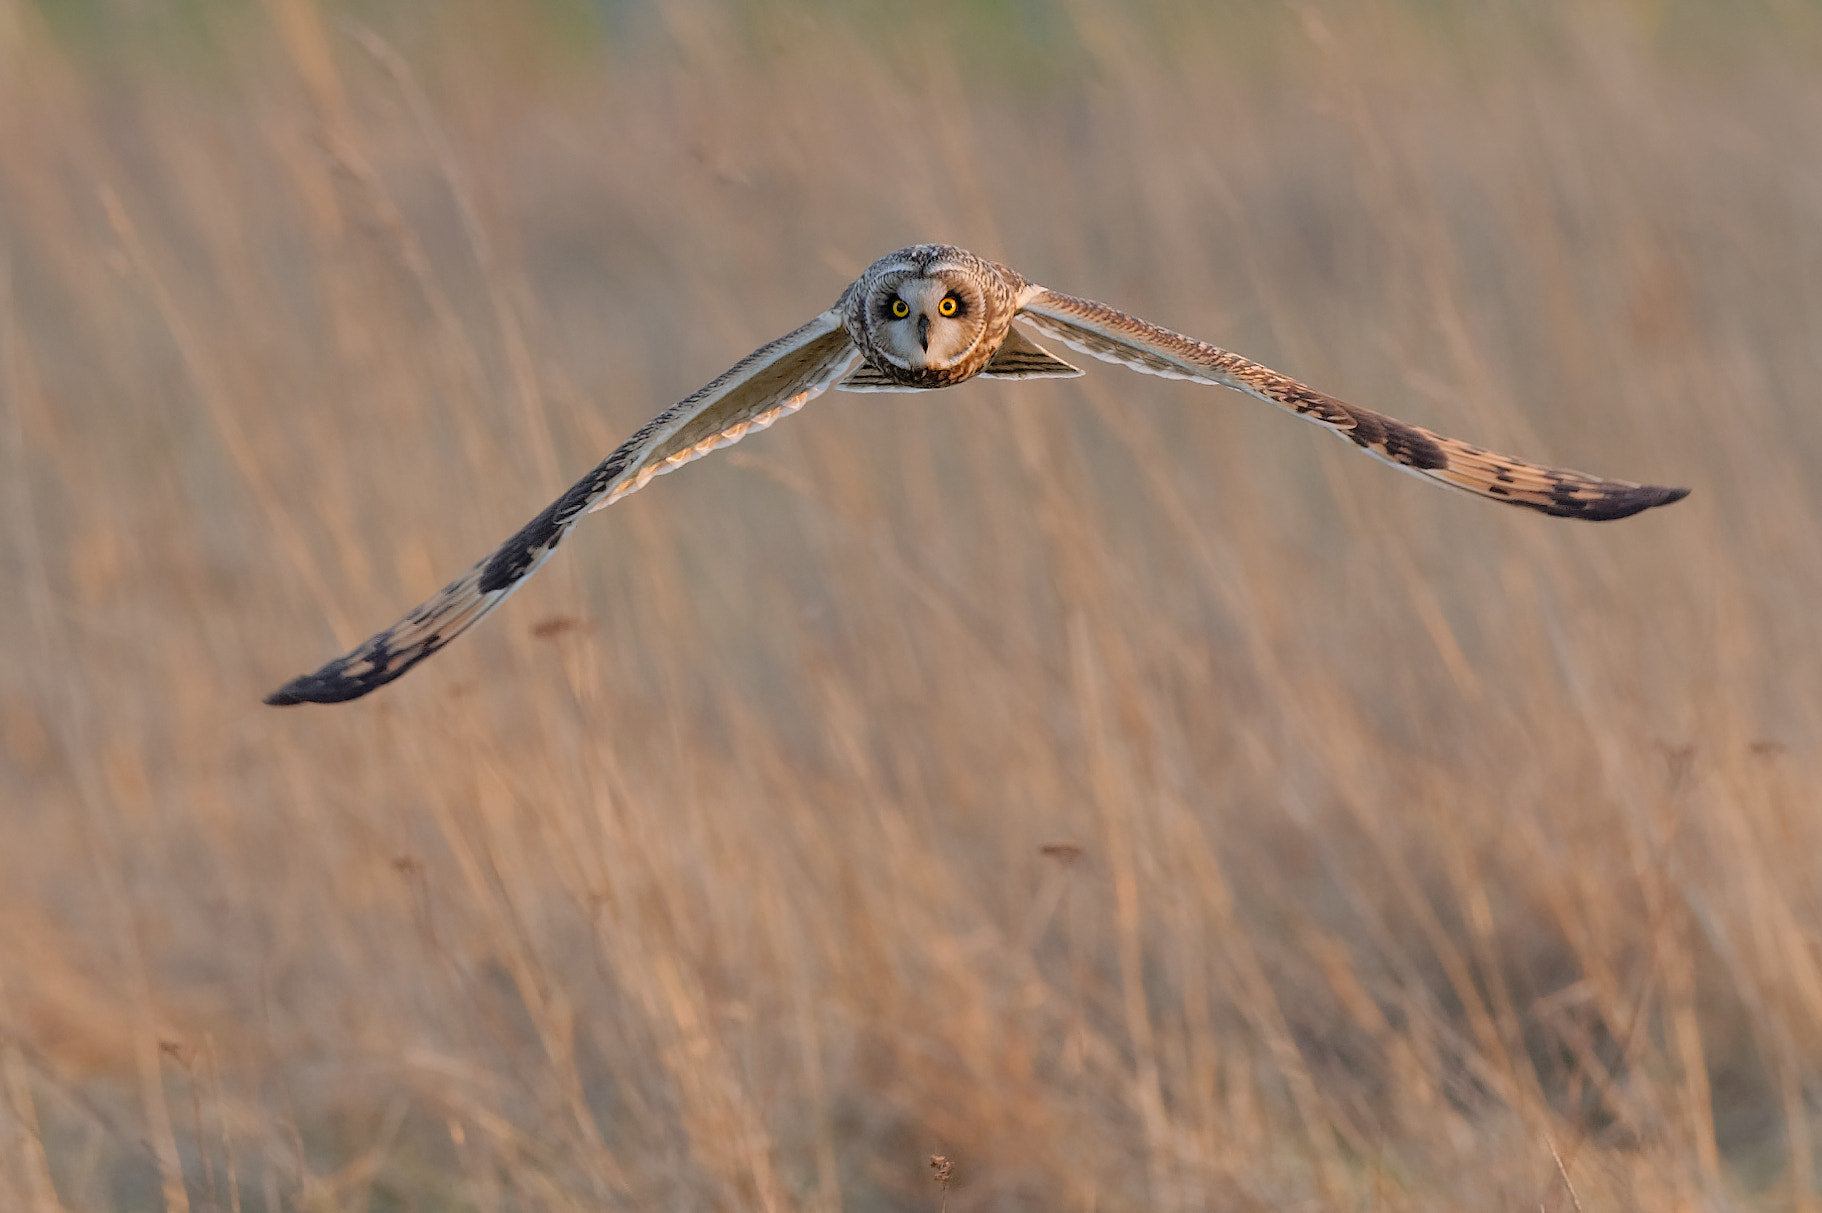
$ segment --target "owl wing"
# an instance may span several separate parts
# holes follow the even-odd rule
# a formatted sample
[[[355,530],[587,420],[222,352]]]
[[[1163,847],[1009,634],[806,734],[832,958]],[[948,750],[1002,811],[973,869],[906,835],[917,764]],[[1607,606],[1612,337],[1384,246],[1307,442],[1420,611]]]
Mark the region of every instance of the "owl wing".
[[[1446,486],[1557,516],[1599,521],[1621,518],[1686,497],[1688,489],[1643,485],[1541,466],[1495,453],[1330,397],[1240,356],[1162,328],[1099,303],[1031,285],[1020,296],[1019,320],[1076,350],[1150,374],[1223,386],[1244,392],[1329,428],[1370,454],[1398,468]]]
[[[333,703],[355,699],[395,679],[446,645],[497,607],[544,562],[583,512],[604,506],[643,487],[651,479],[765,427],[802,406],[848,372],[860,357],[833,308],[791,333],[758,349],[712,382],[649,421],[576,484],[482,561],[392,626],[314,672],[297,677],[267,697],[266,704]]]

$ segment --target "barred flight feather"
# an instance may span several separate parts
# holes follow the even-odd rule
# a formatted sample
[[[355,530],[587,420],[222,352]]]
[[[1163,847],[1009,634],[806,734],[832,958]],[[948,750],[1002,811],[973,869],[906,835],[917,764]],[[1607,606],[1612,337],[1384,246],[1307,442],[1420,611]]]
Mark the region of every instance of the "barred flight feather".
[[[1446,486],[1556,516],[1598,521],[1618,519],[1686,497],[1688,490],[1600,478],[1567,469],[1550,468],[1485,450],[1329,396],[1245,358],[1131,316],[1103,304],[1031,286],[1021,301],[1020,320],[1076,350],[1150,374],[1230,387],[1323,425],[1388,464]]]
[[[859,356],[833,310],[756,351],[714,381],[647,423],[580,481],[470,571],[395,624],[317,670],[294,679],[265,698],[268,704],[333,703],[357,698],[401,676],[501,605],[553,552],[581,514],[638,490],[654,477],[735,441],[798,409],[848,372]]]

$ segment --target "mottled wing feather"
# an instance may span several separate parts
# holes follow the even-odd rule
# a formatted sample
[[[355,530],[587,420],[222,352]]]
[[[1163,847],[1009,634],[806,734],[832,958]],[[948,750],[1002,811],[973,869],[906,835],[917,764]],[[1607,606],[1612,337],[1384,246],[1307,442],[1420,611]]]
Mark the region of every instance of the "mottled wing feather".
[[[919,391],[928,389],[902,384],[893,380],[877,367],[863,360],[854,369],[851,373],[834,385],[836,390],[857,393],[899,393]]]
[[[1079,377],[1083,372],[1078,368],[1058,358],[1013,327],[1009,329],[1001,344],[980,372],[981,378],[1000,379],[1038,379]]]
[[[548,558],[580,515],[638,490],[655,477],[765,427],[802,406],[848,372],[859,357],[833,309],[790,334],[759,349],[700,390],[652,419],[588,474],[485,559],[391,627],[314,672],[296,678],[266,698],[267,704],[332,703],[355,699],[399,677],[499,606]]]
[[[1444,485],[1557,516],[1594,520],[1617,519],[1683,498],[1689,491],[1600,478],[1579,472],[1545,467],[1501,455],[1336,399],[1235,354],[1151,324],[1099,303],[1032,286],[1021,295],[1020,321],[1075,350],[1146,373],[1234,388],[1325,426],[1386,463]]]

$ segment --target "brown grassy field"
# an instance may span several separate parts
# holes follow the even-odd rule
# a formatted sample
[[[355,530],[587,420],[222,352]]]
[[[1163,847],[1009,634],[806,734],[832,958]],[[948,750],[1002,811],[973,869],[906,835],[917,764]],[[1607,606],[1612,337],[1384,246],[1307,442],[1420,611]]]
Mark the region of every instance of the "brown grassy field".
[[[746,1210],[1817,1209],[1822,1102],[1822,409],[1822,17],[1811,5],[1307,3],[833,3],[0,3],[0,1207],[23,1210]],[[1546,462],[1695,489],[1688,502],[1611,525],[1562,522],[1434,491],[1255,401],[1098,365],[1071,383],[977,383],[923,397],[839,395],[596,516],[504,611],[397,685],[341,708],[266,709],[261,695],[394,619],[525,521],[646,417],[819,310],[875,256],[922,239],[947,239],[1433,429]]]

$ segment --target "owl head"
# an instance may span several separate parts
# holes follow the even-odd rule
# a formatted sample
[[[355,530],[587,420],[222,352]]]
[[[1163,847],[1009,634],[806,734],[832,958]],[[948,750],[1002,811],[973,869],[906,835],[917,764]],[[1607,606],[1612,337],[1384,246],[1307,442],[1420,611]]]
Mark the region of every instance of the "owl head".
[[[1011,291],[993,265],[963,250],[948,245],[918,245],[902,249],[874,263],[857,282],[848,310],[856,341],[880,370],[906,383],[931,384],[937,380],[959,379],[979,369],[1005,336],[1012,310]]]

